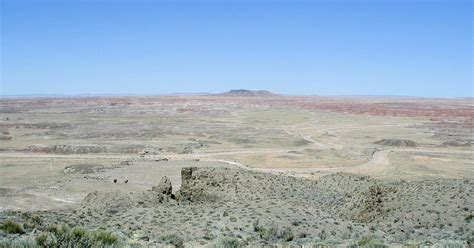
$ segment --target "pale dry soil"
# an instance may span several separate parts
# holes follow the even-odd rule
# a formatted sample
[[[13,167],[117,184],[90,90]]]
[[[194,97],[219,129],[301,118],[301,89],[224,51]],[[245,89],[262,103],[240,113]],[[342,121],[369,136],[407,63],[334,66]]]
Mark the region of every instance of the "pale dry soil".
[[[152,98],[99,99],[75,101],[64,99],[39,104],[28,101],[0,102],[0,129],[2,133],[0,147],[0,220],[14,219],[23,224],[22,213],[30,212],[42,218],[42,226],[64,222],[89,228],[105,228],[122,233],[127,239],[145,246],[163,246],[160,235],[177,234],[190,246],[205,246],[225,236],[235,238],[243,245],[326,243],[334,245],[358,245],[358,240],[369,237],[394,246],[406,244],[443,244],[466,245],[472,235],[474,156],[471,144],[474,139],[472,127],[459,125],[460,120],[454,118],[441,127],[432,118],[376,116],[303,109],[267,101],[249,104],[232,100],[215,103],[213,99],[180,98]],[[182,203],[172,199],[159,203],[160,196],[151,190],[165,175],[170,179],[175,193],[181,188],[181,168],[198,167],[194,180],[210,197]],[[291,241],[254,230],[257,219],[264,230],[274,226],[280,232],[291,231],[294,237]],[[84,203],[84,198],[91,192],[98,192],[96,197]],[[111,202],[116,210],[108,211],[104,203]],[[406,145],[396,140],[415,142],[414,146]]]

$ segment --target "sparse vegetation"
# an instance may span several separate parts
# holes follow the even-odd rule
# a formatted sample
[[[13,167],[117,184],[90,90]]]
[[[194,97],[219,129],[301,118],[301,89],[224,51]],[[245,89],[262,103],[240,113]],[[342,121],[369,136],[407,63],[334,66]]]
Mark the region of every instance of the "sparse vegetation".
[[[96,233],[94,233],[93,239],[98,243],[103,245],[108,246],[115,244],[117,241],[117,237],[110,232],[104,231],[100,231]]]
[[[179,235],[175,234],[168,234],[170,235],[165,235],[160,237],[160,241],[161,241],[166,244],[170,244],[175,246],[176,248],[180,248],[184,247],[184,241]]]
[[[118,237],[110,232],[101,230],[93,231],[89,231],[83,228],[79,227],[70,228],[68,225],[63,225],[59,226],[50,226],[47,231],[40,234],[36,237],[36,244],[41,247],[50,247],[54,248],[67,247],[77,247],[81,248],[98,247],[114,247],[118,245]]]
[[[236,248],[243,247],[239,242],[237,239],[228,237],[221,237],[216,240],[209,245],[208,244],[208,248]]]
[[[289,228],[284,228],[280,230],[275,224],[273,224],[268,227],[264,227],[260,225],[258,219],[254,224],[254,231],[258,233],[259,237],[267,241],[277,241],[279,240],[287,242],[294,240],[294,236],[292,232]]]
[[[6,220],[0,227],[0,229],[7,233],[12,234],[20,234],[24,233],[24,231],[22,227],[17,223],[11,220]]]
[[[465,218],[466,223],[467,222],[471,222],[472,220],[473,218],[474,220],[474,214],[472,213],[468,214]]]
[[[294,238],[294,236],[290,229],[285,229],[281,231],[280,232],[280,236],[284,241],[288,242],[293,240]]]
[[[373,248],[381,248],[388,247],[385,245],[381,242],[377,240],[370,237],[364,236],[366,237],[364,237],[358,241],[358,245],[362,247]]]
[[[154,247],[163,246],[213,245],[217,247],[260,246],[287,246],[311,244],[349,244],[355,246],[373,246],[414,243],[427,240],[442,247],[442,238],[466,243],[470,239],[473,220],[473,176],[466,164],[472,160],[467,146],[446,146],[445,141],[458,140],[472,143],[472,124],[465,122],[430,122],[428,130],[426,120],[407,118],[389,118],[394,110],[408,113],[410,107],[395,100],[391,103],[352,102],[348,104],[329,99],[333,104],[305,99],[304,104],[293,98],[268,102],[251,98],[241,101],[200,98],[128,98],[115,99],[121,103],[110,105],[109,98],[49,100],[39,102],[5,100],[4,108],[15,110],[1,128],[14,138],[0,144],[3,155],[13,152],[22,156],[5,157],[1,162],[0,173],[12,173],[3,178],[0,197],[8,200],[0,212],[0,241],[8,247],[29,242],[42,247],[63,247],[69,245],[76,247],[138,245]],[[182,172],[181,167],[193,167],[182,187],[166,187],[162,190],[151,191],[165,175],[174,186]],[[423,104],[423,109],[436,112],[441,102]],[[363,116],[331,113],[340,111],[357,112],[362,105]],[[3,227],[7,220],[12,220],[20,226]],[[316,109],[324,105],[329,112],[320,113]],[[442,110],[443,118],[447,119],[452,112]],[[414,146],[411,142],[392,140],[413,140],[417,148],[402,148]],[[8,188],[13,184],[21,186],[22,190]],[[24,196],[30,194],[36,196],[25,201]],[[83,118],[83,114],[92,114],[94,118]],[[370,116],[382,112],[383,118]],[[26,159],[31,152],[37,153],[34,157]],[[463,113],[471,108],[463,104]],[[430,171],[429,177],[423,173],[426,168]],[[373,144],[378,140],[385,140],[380,144]],[[193,155],[176,155],[189,152]]]

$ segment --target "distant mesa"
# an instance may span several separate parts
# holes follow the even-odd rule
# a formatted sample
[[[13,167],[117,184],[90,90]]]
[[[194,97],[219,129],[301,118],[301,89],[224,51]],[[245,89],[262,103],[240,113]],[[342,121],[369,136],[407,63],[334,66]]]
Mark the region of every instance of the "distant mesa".
[[[260,90],[256,91],[243,89],[234,89],[227,92],[221,93],[216,95],[223,96],[247,96],[251,97],[260,96],[276,96],[277,94],[271,92],[266,90]]]

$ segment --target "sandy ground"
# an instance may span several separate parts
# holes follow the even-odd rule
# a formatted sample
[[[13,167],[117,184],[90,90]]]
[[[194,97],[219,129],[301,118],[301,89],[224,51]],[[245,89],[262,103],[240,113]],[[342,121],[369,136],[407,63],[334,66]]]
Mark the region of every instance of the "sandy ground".
[[[314,181],[342,172],[370,177],[383,183],[413,182],[418,183],[434,180],[474,180],[472,103],[464,100],[386,99],[345,99],[274,97],[262,99],[254,98],[211,97],[154,97],[0,100],[0,128],[2,140],[0,144],[0,211],[7,214],[10,210],[29,211],[59,211],[76,208],[91,191],[142,193],[159,184],[164,175],[171,180],[174,194],[181,188],[181,169],[190,166],[202,168],[226,168],[281,177],[289,176]]]

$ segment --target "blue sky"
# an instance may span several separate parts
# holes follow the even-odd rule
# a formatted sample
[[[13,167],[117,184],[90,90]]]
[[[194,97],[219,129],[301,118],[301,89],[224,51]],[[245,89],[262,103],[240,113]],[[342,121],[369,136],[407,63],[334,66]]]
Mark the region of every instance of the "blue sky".
[[[464,97],[473,95],[472,2],[456,0],[420,1],[399,0],[363,1],[268,1],[139,1],[85,0],[81,1],[1,0],[1,94],[163,94],[181,92],[220,92],[235,88],[264,89],[287,94],[349,95],[403,95],[433,97]]]

